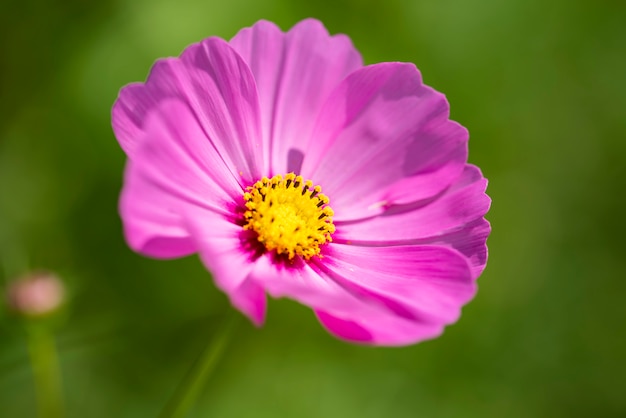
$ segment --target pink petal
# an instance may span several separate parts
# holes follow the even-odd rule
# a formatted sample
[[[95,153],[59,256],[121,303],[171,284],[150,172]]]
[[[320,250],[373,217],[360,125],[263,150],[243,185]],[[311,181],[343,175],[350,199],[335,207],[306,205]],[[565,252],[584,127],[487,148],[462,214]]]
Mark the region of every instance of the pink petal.
[[[371,313],[379,308],[368,304],[352,295],[325,274],[314,264],[304,262],[300,259],[294,259],[294,264],[290,265],[280,262],[275,262],[272,254],[265,254],[256,260],[252,278],[274,298],[288,297],[308,306],[322,308],[340,312],[347,315],[352,313],[357,314]]]
[[[457,320],[459,307],[473,297],[475,288],[466,258],[454,250],[440,246],[419,246],[365,247],[354,245],[342,245],[332,244],[332,250],[327,253],[322,261],[325,271],[345,288],[357,294],[364,290],[373,295],[385,298],[387,302],[393,301],[397,305],[385,305],[404,317],[419,318],[424,322],[440,322],[449,323]]]
[[[161,98],[172,96],[159,91],[155,91],[154,87],[160,87],[160,83],[150,82],[150,78],[156,78],[157,68],[165,61],[158,61],[153,67],[150,76],[146,85],[139,83],[133,83],[127,85],[121,89],[112,109],[112,127],[115,135],[121,147],[128,156],[132,157],[141,137],[143,136],[143,124],[147,114]]]
[[[315,312],[321,324],[332,334],[341,339],[352,342],[368,344],[375,344],[375,337],[367,329],[352,321],[340,319],[323,311],[315,310]]]
[[[397,346],[408,345],[419,342],[438,337],[443,331],[443,325],[439,324],[423,324],[417,329],[408,322],[389,316],[379,316],[373,317],[371,322],[364,324],[354,321],[341,318],[320,310],[314,310],[321,324],[332,334],[341,339],[352,342],[365,344],[389,346]]]
[[[250,278],[265,289],[272,297],[288,297],[315,309],[323,322],[334,333],[344,339],[386,345],[399,345],[412,343],[438,335],[445,325],[457,320],[461,306],[473,296],[475,289],[467,260],[456,251],[440,246],[382,247],[360,247],[333,244],[323,259],[307,263],[297,259],[292,266],[274,262],[272,255],[266,254],[257,260]],[[330,317],[357,324],[358,328],[351,327],[343,332],[330,324]],[[356,328],[367,331],[355,334]]]
[[[230,171],[242,185],[255,181],[265,172],[258,100],[254,79],[248,67],[234,50],[224,41],[218,38],[210,38],[200,43],[192,45],[186,49],[180,57],[160,60],[155,63],[145,84],[132,84],[123,88],[112,110],[113,128],[120,144],[132,160],[142,140],[147,117],[159,103],[169,98],[176,98],[188,104],[208,140]]]
[[[274,298],[288,297],[312,308],[327,311],[346,318],[372,318],[388,314],[388,308],[373,298],[365,298],[360,294],[347,289],[324,271],[318,263],[306,263],[299,259],[295,260],[293,265],[289,266],[281,262],[275,262],[271,254],[266,254],[257,259],[251,277],[257,284],[261,286]]]
[[[251,279],[251,275],[254,265],[253,254],[245,249],[241,236],[243,231],[241,226],[234,223],[227,217],[213,212],[200,209],[192,209],[184,214],[201,259],[207,268],[211,272],[218,287],[228,295],[233,305],[245,314],[258,326],[264,322],[266,310],[266,298],[264,289]]]
[[[383,63],[362,68],[349,75],[332,94],[324,106],[315,127],[303,164],[302,175],[321,185],[325,194],[329,195],[337,220],[356,219],[375,215],[391,204],[412,202],[430,197],[440,192],[456,180],[462,171],[467,158],[467,130],[449,119],[449,105],[443,95],[422,84],[421,77],[414,65],[403,63]]]
[[[485,193],[487,181],[475,166],[468,165],[459,179],[446,191],[434,199],[404,206],[393,207],[376,217],[353,222],[337,222],[337,231],[333,238],[337,242],[347,242],[366,245],[388,245],[414,242],[417,239],[441,236],[449,231],[461,229],[467,224],[483,217],[490,208],[490,199]]]
[[[262,20],[252,27],[242,30],[229,42],[250,67],[256,81],[262,113],[263,135],[267,143],[266,155],[271,155],[271,174],[282,174],[292,171],[298,172],[306,143],[309,138],[316,118],[324,102],[330,93],[344,77],[362,65],[361,57],[354,48],[349,38],[343,35],[330,36],[322,24],[318,20],[308,19],[300,22],[285,34],[273,23]]]
[[[377,344],[392,345],[410,344],[440,335],[444,325],[455,322],[460,314],[460,308],[472,298],[476,290],[466,258],[454,250],[443,247],[431,246],[367,247],[343,245],[333,245],[323,262],[328,275],[349,292],[372,304],[386,307],[373,315],[347,315],[342,312],[318,308],[318,317],[329,330],[341,338]]]
[[[195,246],[182,224],[180,216],[169,208],[176,207],[178,203],[175,196],[165,192],[132,167],[130,160],[127,165],[124,188],[121,195],[120,206],[120,212],[122,217],[125,236],[130,247],[137,252],[156,258],[175,258],[193,254],[195,250]]]
[[[423,245],[432,244],[443,245],[454,249],[466,256],[471,265],[472,271],[472,277],[475,279],[481,275],[486,265],[488,253],[486,241],[491,231],[491,226],[483,217],[460,228],[435,237],[412,241],[413,243]]]
[[[182,221],[181,213],[191,207],[200,207],[219,213],[229,213],[227,205],[242,193],[242,189],[225,166],[186,104],[171,99],[161,103],[149,116],[144,125],[145,133],[140,145],[134,152],[134,157],[128,164],[120,204],[120,211],[129,245],[137,251],[155,257],[174,257],[192,253],[195,248]]]

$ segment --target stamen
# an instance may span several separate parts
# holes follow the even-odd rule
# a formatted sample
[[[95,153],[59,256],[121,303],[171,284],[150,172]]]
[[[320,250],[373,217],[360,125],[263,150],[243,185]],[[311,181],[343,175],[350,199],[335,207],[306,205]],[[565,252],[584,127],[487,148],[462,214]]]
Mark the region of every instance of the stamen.
[[[291,261],[296,255],[308,260],[320,254],[320,246],[332,241],[331,235],[336,231],[332,219],[334,213],[328,205],[329,201],[328,197],[321,193],[321,187],[317,184],[314,188],[311,180],[304,181],[302,177],[289,172],[286,176],[277,175],[269,179],[265,177],[246,189],[244,196],[246,210],[244,214],[245,222],[244,229],[256,232],[258,241],[268,250],[280,255],[286,255]]]

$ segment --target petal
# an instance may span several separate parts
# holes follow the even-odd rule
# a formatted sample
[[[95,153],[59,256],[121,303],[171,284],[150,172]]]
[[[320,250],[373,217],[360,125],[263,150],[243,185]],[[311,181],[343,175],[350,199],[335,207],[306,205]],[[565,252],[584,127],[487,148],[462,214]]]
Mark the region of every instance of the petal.
[[[407,322],[397,318],[385,315],[371,317],[367,324],[362,324],[358,322],[344,319],[320,310],[314,310],[320,322],[330,333],[343,340],[351,342],[374,345],[391,346],[397,346],[408,345],[438,337],[443,331],[443,325],[431,324],[423,324],[417,329]]]
[[[152,69],[150,77],[146,85],[139,83],[134,83],[127,85],[121,89],[112,109],[112,128],[117,139],[121,147],[128,156],[132,157],[141,137],[143,136],[143,124],[147,113],[164,97],[172,96],[153,89],[160,84],[150,82],[150,78],[156,77],[157,69],[161,62],[156,62]]]
[[[359,292],[353,293],[351,289],[345,287],[323,270],[318,263],[308,263],[298,259],[294,259],[294,263],[290,265],[275,260],[272,254],[265,254],[256,261],[251,277],[257,284],[261,286],[274,298],[287,297],[315,309],[331,312],[342,317],[351,318],[371,318],[386,314],[388,308],[373,298],[364,297]]]
[[[421,77],[414,65],[403,63],[383,63],[362,68],[350,74],[332,94],[321,111],[303,164],[302,175],[321,185],[325,194],[329,196],[337,220],[355,219],[375,215],[391,204],[411,202],[431,197],[445,189],[461,174],[467,158],[467,130],[449,119],[449,105],[443,95],[422,84]]]
[[[445,325],[455,322],[460,314],[460,308],[472,298],[476,290],[467,261],[461,254],[448,248],[437,246],[365,247],[345,245],[333,245],[332,250],[324,259],[324,266],[330,276],[343,287],[362,299],[387,308],[372,315],[346,315],[340,311],[318,310],[320,321],[332,332],[342,338],[377,344],[392,345],[410,344],[439,335]]]
[[[258,326],[264,322],[266,310],[266,297],[263,288],[250,278],[254,265],[253,253],[246,250],[242,237],[243,230],[241,226],[234,223],[226,216],[209,211],[193,208],[186,212],[184,216],[203,263],[212,274],[217,286],[228,295],[233,305],[245,314]]]
[[[488,256],[488,251],[486,241],[491,231],[491,226],[483,217],[466,225],[459,229],[451,231],[436,237],[417,240],[413,243],[425,245],[432,244],[443,245],[454,249],[465,255],[471,264],[472,272],[472,277],[475,279],[479,277],[485,268]]]
[[[326,254],[323,260],[324,269],[344,287],[356,292],[365,290],[371,294],[386,299],[385,305],[399,315],[409,318],[418,318],[424,322],[440,322],[449,323],[457,320],[459,307],[473,297],[475,289],[466,258],[456,251],[445,247],[428,245],[419,246],[365,247],[354,245],[341,245],[333,244],[331,251]]]
[[[316,315],[323,326],[331,333],[337,337],[350,342],[375,344],[375,337],[367,329],[352,321],[340,319],[323,311],[315,310]]]
[[[169,98],[176,98],[188,104],[209,141],[230,171],[242,185],[255,181],[265,171],[258,102],[255,83],[249,68],[232,48],[222,39],[210,38],[200,43],[189,46],[180,57],[160,60],[155,63],[146,84],[132,84],[122,89],[112,111],[113,128],[119,142],[130,158],[134,158],[136,150],[144,139],[145,124],[147,117],[159,103]]]
[[[267,155],[271,155],[271,175],[293,171],[298,172],[306,142],[310,136],[313,125],[324,102],[330,93],[349,73],[362,66],[362,59],[347,36],[341,35],[330,36],[322,24],[315,19],[308,19],[300,22],[285,34],[275,24],[265,21],[260,21],[252,27],[241,31],[229,42],[250,67],[256,81],[262,113],[263,135],[267,142]]]
[[[468,164],[456,183],[439,196],[433,199],[412,204],[390,208],[380,215],[372,218],[351,222],[337,222],[337,231],[333,237],[336,242],[349,242],[366,245],[393,245],[413,242],[417,239],[440,236],[448,231],[457,230],[485,215],[490,208],[490,199],[485,193],[487,182],[477,167]]]
[[[181,213],[191,207],[200,207],[219,213],[228,213],[226,207],[237,196],[241,196],[242,190],[222,163],[219,155],[211,145],[192,112],[185,103],[171,99],[160,104],[148,117],[144,127],[145,133],[140,145],[134,152],[134,157],[128,164],[120,204],[120,211],[127,239],[131,247],[137,251],[155,257],[175,257],[192,253],[195,247],[189,240],[186,228],[182,223]]]
[[[120,211],[123,223],[125,237],[130,247],[137,252],[156,258],[175,258],[193,254],[195,250],[195,246],[182,224],[180,216],[171,209],[179,203],[174,195],[167,193],[139,173],[129,160],[126,170],[125,182],[120,201]]]
[[[250,278],[265,289],[272,297],[288,297],[315,309],[320,319],[336,336],[353,341],[384,345],[399,345],[412,343],[440,335],[444,325],[457,320],[462,305],[474,296],[475,290],[467,260],[456,251],[441,246],[381,247],[359,247],[333,244],[325,257],[309,263],[296,259],[292,265],[276,262],[270,254],[263,255],[256,262]],[[344,332],[333,327],[331,317],[341,322]],[[346,329],[346,323],[355,324]]]
[[[363,314],[377,310],[376,306],[365,303],[352,295],[320,270],[315,264],[307,263],[296,257],[291,265],[275,260],[273,254],[267,253],[257,259],[252,275],[253,279],[267,291],[274,298],[288,297],[310,307],[322,308],[340,312],[346,315],[351,314]]]

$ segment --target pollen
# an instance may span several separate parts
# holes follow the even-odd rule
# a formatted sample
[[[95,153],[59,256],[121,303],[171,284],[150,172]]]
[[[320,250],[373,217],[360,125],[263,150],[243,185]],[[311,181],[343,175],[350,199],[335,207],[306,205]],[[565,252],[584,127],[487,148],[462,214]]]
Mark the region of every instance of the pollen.
[[[278,175],[271,178],[264,177],[253,185],[246,188],[244,195],[246,209],[244,215],[245,220],[244,229],[256,232],[258,241],[268,250],[280,255],[285,255],[290,260],[297,256],[307,260],[320,255],[320,248],[325,244],[332,241],[331,235],[336,231],[332,219],[334,213],[330,206],[328,197],[322,193],[319,185],[314,186],[311,180],[304,181],[302,177],[290,172],[284,176]]]

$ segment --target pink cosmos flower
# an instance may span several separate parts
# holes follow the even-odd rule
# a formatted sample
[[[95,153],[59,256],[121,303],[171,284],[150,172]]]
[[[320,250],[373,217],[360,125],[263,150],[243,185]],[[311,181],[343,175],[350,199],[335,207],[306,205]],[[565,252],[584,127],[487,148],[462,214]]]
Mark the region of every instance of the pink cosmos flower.
[[[468,130],[449,119],[449,106],[444,95],[423,84],[417,68],[411,63],[383,63],[366,66],[347,36],[330,36],[321,23],[311,19],[300,22],[286,33],[265,20],[239,32],[230,42],[214,37],[188,47],[180,56],[156,61],[146,82],[124,86],[111,112],[114,132],[128,159],[120,205],[126,239],[135,251],[157,258],[174,258],[197,253],[234,305],[258,325],[264,323],[267,293],[274,297],[289,297],[313,308],[322,325],[340,339],[370,344],[404,345],[439,336],[444,326],[458,320],[461,307],[475,295],[477,278],[485,267],[487,257],[486,240],[491,228],[484,218],[491,202],[485,191],[487,182],[477,167],[467,164]]]

